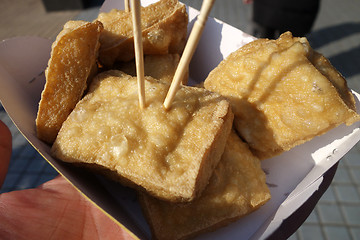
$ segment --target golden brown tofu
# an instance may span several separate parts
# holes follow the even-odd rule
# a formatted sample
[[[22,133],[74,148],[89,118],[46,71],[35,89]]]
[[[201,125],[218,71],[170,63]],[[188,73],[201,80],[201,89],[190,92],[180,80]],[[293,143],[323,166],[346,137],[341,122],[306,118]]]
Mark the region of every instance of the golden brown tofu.
[[[44,89],[42,93],[36,120],[37,134],[38,138],[51,144],[55,139],[57,134],[60,129],[62,124],[73,109],[82,96],[87,86],[87,82],[97,70],[96,60],[98,55],[100,33],[103,28],[102,24],[98,21],[92,23],[81,21],[69,21],[64,25],[64,29],[60,32],[52,46],[51,57],[48,63],[48,66],[45,72],[46,82]]]
[[[187,33],[188,16],[184,5],[175,0],[162,0],[146,7],[141,8],[141,20],[143,47],[144,54],[163,54],[174,53],[181,54],[185,45]],[[104,30],[100,38],[101,45],[99,58],[102,64],[106,66],[112,66],[115,61],[128,61],[134,58],[134,47],[133,30],[131,12],[114,9],[107,13],[100,13],[97,19],[102,22],[104,26]]]
[[[271,197],[269,189],[266,183],[266,177],[261,167],[259,159],[254,156],[249,149],[247,144],[241,141],[233,130],[227,141],[224,153],[210,180],[209,184],[199,198],[190,203],[184,204],[172,203],[159,200],[145,194],[140,194],[140,200],[143,210],[152,230],[154,239],[165,240],[170,240],[185,239],[199,234],[203,232],[212,231],[222,226],[224,226],[252,212],[267,202]]]
[[[164,82],[171,83],[180,59],[180,56],[177,54],[165,54],[161,55],[148,55],[144,56],[144,76],[150,76],[154,78]],[[136,65],[134,60],[129,62],[120,62],[114,65],[115,69],[122,71],[127,74],[134,76],[136,76]],[[187,74],[182,82],[185,86],[188,80],[188,75]]]
[[[343,123],[349,125],[359,120],[359,116],[356,112],[354,98],[341,74],[320,54],[311,49],[306,38],[298,38],[292,37],[291,33],[287,31],[276,40],[261,39],[253,41],[233,53],[216,67],[209,75],[204,84],[205,88],[219,93],[226,97],[230,100],[235,117],[234,124],[242,139],[246,141],[257,156],[262,159],[271,157],[322,134]]]
[[[199,88],[182,86],[179,90],[170,110],[165,110],[162,104],[168,89],[169,85],[149,77],[145,77],[146,106],[143,110],[139,107],[137,91],[137,79],[118,71],[112,70],[100,74],[94,79],[87,95],[80,101],[64,123],[52,148],[53,156],[66,162],[76,163],[101,169],[109,176],[128,185],[145,190],[156,197],[172,201],[190,201],[199,195],[205,187],[224,150],[226,140],[231,130],[233,115],[228,101],[218,94]]]

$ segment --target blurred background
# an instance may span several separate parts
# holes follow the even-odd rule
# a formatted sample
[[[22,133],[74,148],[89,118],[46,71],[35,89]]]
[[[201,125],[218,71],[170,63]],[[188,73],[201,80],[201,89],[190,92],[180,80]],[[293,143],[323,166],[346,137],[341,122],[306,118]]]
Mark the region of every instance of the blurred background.
[[[289,239],[329,239],[356,240],[360,239],[360,143],[348,153],[341,160],[332,184],[321,198],[316,207],[304,224]],[[312,47],[327,57],[330,61],[347,79],[349,87],[360,93],[360,1],[350,0],[322,0],[320,4],[315,20],[310,32],[306,35]],[[1,19],[0,30],[0,40],[20,36],[39,36],[53,40],[62,28],[64,23],[71,19],[78,19],[91,21],[97,17],[98,11],[103,1],[95,0],[1,0],[0,15]],[[57,173],[33,148],[17,130],[1,105],[0,106],[0,118],[11,130],[13,137],[13,152],[7,177],[0,193],[35,187],[55,177]],[[253,3],[245,4],[240,0],[217,0],[210,15],[253,35]],[[200,10],[202,0],[187,0],[182,2]]]

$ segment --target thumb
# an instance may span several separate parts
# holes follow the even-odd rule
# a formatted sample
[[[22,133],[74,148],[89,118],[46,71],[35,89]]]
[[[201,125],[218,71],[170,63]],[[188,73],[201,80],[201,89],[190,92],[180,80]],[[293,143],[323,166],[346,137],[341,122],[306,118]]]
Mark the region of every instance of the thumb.
[[[12,148],[12,136],[10,131],[8,127],[0,120],[0,187],[1,187],[5,179],[5,178],[8,168],[11,156]]]

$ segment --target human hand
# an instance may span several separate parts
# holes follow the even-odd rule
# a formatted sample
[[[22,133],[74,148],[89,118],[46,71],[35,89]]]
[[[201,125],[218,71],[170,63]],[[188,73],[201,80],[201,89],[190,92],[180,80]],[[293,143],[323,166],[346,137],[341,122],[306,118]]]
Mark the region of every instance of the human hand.
[[[60,176],[52,180],[45,183],[37,188],[0,194],[0,233],[1,239],[103,239],[133,239],[129,234],[83,196],[62,177]],[[0,121],[0,187],[5,178],[11,154],[11,133],[4,123]]]

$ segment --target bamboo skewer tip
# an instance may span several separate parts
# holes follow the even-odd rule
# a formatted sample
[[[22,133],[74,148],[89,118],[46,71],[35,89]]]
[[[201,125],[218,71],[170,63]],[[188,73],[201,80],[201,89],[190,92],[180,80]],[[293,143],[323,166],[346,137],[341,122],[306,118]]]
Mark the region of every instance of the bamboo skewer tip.
[[[185,48],[177,68],[172,82],[169,89],[166,97],[163,104],[164,108],[167,110],[170,108],[171,104],[175,97],[176,93],[187,70],[192,57],[194,53],[200,39],[208,17],[215,0],[204,0],[201,8],[200,13],[192,29],[188,40],[185,46]]]
[[[139,105],[141,109],[145,108],[145,90],[144,67],[143,50],[142,35],[141,24],[140,5],[140,1],[138,0],[131,0],[132,16],[133,25],[134,39],[135,60],[136,62],[136,69],[138,88],[139,101]]]

